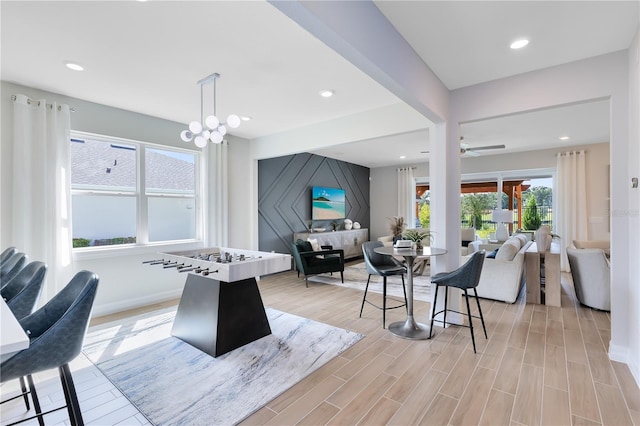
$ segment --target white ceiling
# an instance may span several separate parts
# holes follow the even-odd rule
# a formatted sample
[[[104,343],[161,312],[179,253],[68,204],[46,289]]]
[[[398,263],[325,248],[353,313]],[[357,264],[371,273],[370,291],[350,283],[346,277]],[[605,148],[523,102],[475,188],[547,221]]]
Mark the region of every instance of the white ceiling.
[[[201,114],[198,80],[216,71],[222,75],[217,85],[218,116],[234,113],[253,117],[232,133],[252,139],[397,104],[397,98],[264,1],[118,1],[62,2],[1,1],[1,76],[3,80],[187,124]],[[374,2],[448,88],[453,89],[584,58],[628,48],[638,25],[638,1],[496,2],[378,1]],[[465,142],[473,146],[504,143],[508,148],[495,153],[557,146],[560,132],[572,136],[568,143],[581,144],[608,141],[608,108],[603,101],[462,125]],[[426,130],[387,137],[368,140],[365,149],[357,143],[315,152],[370,167],[414,163],[427,157],[419,151],[429,150]],[[514,53],[507,45],[518,36],[530,37],[530,46]],[[63,67],[66,60],[79,62],[86,70],[76,73]],[[337,95],[328,100],[318,96],[319,89],[334,89]],[[212,87],[206,86],[205,97],[212,98]],[[394,154],[406,151],[407,158],[402,160]],[[490,155],[495,151],[483,151],[483,155]]]

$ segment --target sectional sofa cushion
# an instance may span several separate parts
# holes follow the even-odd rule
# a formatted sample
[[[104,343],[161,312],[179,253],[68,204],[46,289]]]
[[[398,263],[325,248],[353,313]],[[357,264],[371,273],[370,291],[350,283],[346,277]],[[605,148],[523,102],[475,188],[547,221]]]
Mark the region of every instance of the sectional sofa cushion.
[[[511,237],[500,247],[496,255],[495,260],[504,260],[511,261],[515,256],[521,248],[522,244],[520,239],[516,237]]]

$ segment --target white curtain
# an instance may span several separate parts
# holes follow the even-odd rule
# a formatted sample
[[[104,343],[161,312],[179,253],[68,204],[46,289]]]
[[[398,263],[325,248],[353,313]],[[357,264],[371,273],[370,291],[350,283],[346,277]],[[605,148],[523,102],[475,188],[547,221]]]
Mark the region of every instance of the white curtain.
[[[557,216],[557,232],[561,239],[561,268],[564,272],[569,270],[566,248],[571,245],[574,239],[587,239],[587,210],[586,187],[586,152],[582,150],[574,152],[565,152],[557,154],[557,169],[556,190],[554,194]]]
[[[403,217],[408,228],[415,228],[415,185],[414,170],[411,166],[406,168],[401,168],[397,169],[398,183],[398,216]]]
[[[23,95],[14,95],[13,100],[13,180],[12,203],[12,244],[28,255],[30,261],[38,260],[46,263],[48,267],[44,296],[48,299],[68,283],[71,272],[71,240],[70,160],[69,151],[70,129],[70,110],[67,105],[47,104],[46,100],[32,100]]]
[[[209,212],[210,218],[208,222],[209,230],[209,245],[216,246],[228,247],[228,206],[229,202],[228,197],[228,143],[225,139],[221,144],[209,144],[209,174],[210,178],[209,185]]]

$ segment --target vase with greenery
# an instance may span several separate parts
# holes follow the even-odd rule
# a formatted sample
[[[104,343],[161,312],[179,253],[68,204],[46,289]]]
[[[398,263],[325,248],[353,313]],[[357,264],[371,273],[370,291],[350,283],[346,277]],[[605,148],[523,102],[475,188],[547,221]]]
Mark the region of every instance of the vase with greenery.
[[[401,238],[404,231],[406,225],[403,217],[399,217],[395,216],[397,217],[388,218],[391,232],[394,239]]]
[[[415,243],[418,250],[422,249],[424,239],[431,238],[431,234],[429,230],[421,229],[410,229],[405,231],[402,235],[404,239],[409,240]]]

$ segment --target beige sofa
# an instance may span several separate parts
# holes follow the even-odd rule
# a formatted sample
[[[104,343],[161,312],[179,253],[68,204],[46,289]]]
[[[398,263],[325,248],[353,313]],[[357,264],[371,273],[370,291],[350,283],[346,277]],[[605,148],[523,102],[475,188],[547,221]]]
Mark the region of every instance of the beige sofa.
[[[514,303],[524,284],[524,263],[525,253],[531,243],[525,235],[517,234],[508,239],[504,244],[498,245],[474,244],[474,248],[480,250],[485,249],[488,256],[491,252],[488,250],[497,248],[496,258],[485,258],[477,291],[479,297],[502,301],[509,303]],[[462,256],[462,261],[466,262],[470,256]]]

